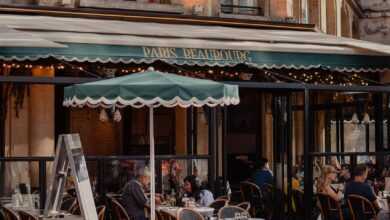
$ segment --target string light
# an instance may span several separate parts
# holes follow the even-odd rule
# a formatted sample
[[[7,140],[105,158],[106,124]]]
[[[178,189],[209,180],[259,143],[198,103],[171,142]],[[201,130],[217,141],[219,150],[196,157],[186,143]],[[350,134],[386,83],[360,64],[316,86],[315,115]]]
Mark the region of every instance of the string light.
[[[210,78],[214,80],[220,80],[224,78],[240,80],[240,75],[245,73],[254,75],[253,79],[277,82],[293,82],[312,83],[316,85],[320,84],[324,84],[344,86],[352,86],[354,85],[367,86],[371,83],[375,83],[375,81],[364,77],[364,74],[360,75],[357,73],[349,74],[337,73],[323,70],[321,71],[312,71],[302,72],[302,70],[292,70],[284,72],[273,72],[270,70],[261,71],[263,70],[254,70],[249,68],[245,70],[237,71],[237,68],[232,68],[232,71],[226,71],[225,69],[217,67],[210,68],[200,67],[192,67],[187,71],[185,66],[176,67],[178,66],[167,64],[158,71],[165,72],[169,72],[181,75],[202,78]],[[4,68],[13,69],[30,69],[34,68],[45,69],[58,69],[56,70],[72,69],[78,71],[88,72],[88,65],[84,64],[83,66],[74,64],[67,63],[66,66],[61,63],[45,65],[32,63],[16,62],[4,62],[0,64]],[[148,66],[133,64],[135,65],[124,65],[116,71],[117,73],[128,74],[145,71]],[[99,70],[106,67],[102,65],[97,67]],[[265,79],[258,78],[262,73]]]

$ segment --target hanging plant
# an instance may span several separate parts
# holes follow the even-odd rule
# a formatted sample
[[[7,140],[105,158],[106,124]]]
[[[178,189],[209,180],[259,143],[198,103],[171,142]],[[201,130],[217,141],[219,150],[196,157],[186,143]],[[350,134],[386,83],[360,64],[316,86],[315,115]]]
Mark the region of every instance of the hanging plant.
[[[24,84],[6,83],[8,84],[4,83],[2,85],[1,103],[2,101],[0,117],[5,120],[7,116],[8,104],[8,100],[9,102],[10,98],[14,97],[14,105],[15,115],[18,119],[20,110],[21,109],[23,108],[24,99],[26,94],[28,94],[28,85]],[[17,70],[19,71],[11,71],[15,69],[13,69],[5,67],[4,68],[0,68],[0,75],[6,76],[9,75],[19,75],[23,76],[30,75],[30,71],[27,69],[21,68]]]
[[[25,95],[28,94],[28,86],[24,84],[13,84],[11,90],[11,96],[15,97],[14,98],[14,105],[15,115],[18,119],[19,118],[19,114],[20,110],[23,108],[24,98],[25,100]]]

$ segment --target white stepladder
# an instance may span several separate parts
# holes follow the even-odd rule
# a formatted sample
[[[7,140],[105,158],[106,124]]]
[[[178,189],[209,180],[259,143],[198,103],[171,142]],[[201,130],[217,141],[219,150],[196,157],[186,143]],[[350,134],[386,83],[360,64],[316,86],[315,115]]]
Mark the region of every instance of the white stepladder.
[[[71,175],[75,178],[75,186],[81,213],[84,219],[89,220],[98,220],[93,194],[89,178],[86,161],[83,153],[79,134],[61,134],[58,139],[55,159],[53,165],[52,170],[51,183],[46,200],[44,212],[44,216],[49,217],[53,217],[61,214],[60,208],[61,206],[64,188],[66,182],[68,167],[71,171]]]

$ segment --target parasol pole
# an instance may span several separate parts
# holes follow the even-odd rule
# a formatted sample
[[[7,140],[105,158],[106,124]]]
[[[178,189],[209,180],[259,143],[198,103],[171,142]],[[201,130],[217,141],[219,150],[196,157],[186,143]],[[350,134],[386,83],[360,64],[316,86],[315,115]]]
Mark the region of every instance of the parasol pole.
[[[150,146],[150,178],[151,200],[151,205],[150,203],[151,211],[150,220],[155,220],[155,152],[154,133],[154,119],[153,106],[149,106],[149,126],[150,132],[149,130]]]

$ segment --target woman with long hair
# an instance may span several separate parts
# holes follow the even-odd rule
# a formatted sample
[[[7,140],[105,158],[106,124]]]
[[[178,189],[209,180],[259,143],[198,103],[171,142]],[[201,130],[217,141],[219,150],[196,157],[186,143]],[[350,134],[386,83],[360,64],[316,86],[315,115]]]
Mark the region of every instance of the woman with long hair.
[[[317,181],[317,191],[328,195],[336,201],[341,201],[342,197],[337,190],[332,187],[331,184],[337,180],[337,171],[333,166],[325,165],[322,169],[322,170],[321,174]]]
[[[196,176],[192,175],[191,176],[187,176],[184,180],[184,184],[183,188],[185,192],[185,197],[190,197],[194,198],[197,203],[201,206],[209,206],[214,200],[213,194],[208,190],[206,189],[202,189],[199,181]]]

